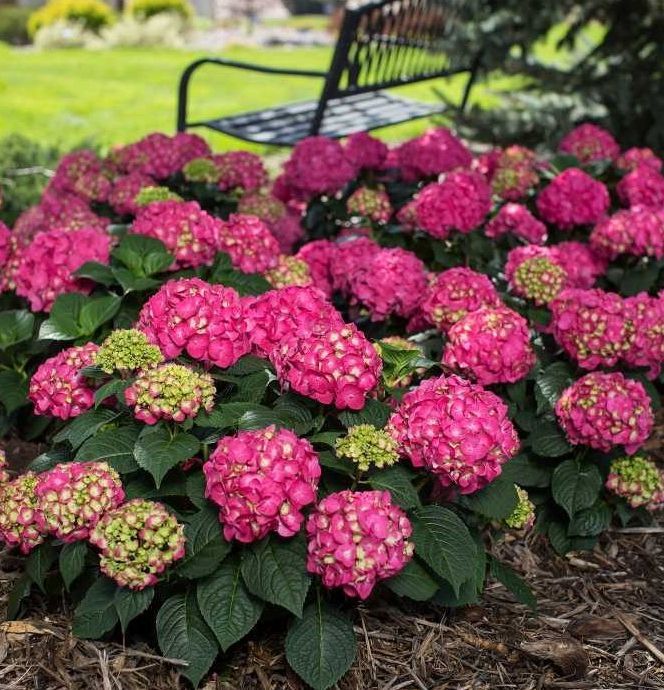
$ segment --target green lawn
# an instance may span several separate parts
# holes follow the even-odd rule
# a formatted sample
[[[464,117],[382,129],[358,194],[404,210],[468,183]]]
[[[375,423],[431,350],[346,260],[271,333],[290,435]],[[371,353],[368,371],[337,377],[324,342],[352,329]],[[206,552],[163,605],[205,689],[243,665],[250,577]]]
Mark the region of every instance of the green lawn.
[[[0,135],[19,133],[50,143],[71,147],[85,140],[94,140],[105,146],[128,142],[154,130],[169,132],[174,130],[177,79],[184,66],[201,54],[192,52],[161,49],[121,49],[110,51],[61,50],[44,52],[12,49],[0,43]],[[271,76],[221,68],[209,67],[201,69],[192,86],[194,108],[191,114],[195,117],[212,116],[314,97],[320,90],[320,80]],[[264,64],[325,70],[329,62],[330,48],[256,50],[237,47],[218,54],[235,59],[259,62]],[[387,138],[402,138],[418,134],[430,124],[425,120],[389,128],[381,134]],[[402,93],[424,100],[437,101],[431,82],[403,88]],[[216,149],[248,146],[208,130],[206,136]],[[451,98],[458,99],[464,82],[464,77],[435,84]],[[486,100],[487,96],[478,91],[475,97]]]

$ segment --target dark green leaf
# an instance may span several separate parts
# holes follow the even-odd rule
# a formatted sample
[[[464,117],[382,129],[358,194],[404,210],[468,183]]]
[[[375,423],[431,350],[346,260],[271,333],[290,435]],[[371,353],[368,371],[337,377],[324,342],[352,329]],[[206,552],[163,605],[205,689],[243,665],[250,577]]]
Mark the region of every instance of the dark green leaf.
[[[572,537],[588,537],[597,536],[609,527],[611,522],[611,511],[608,505],[603,502],[598,502],[589,508],[581,510],[575,514],[570,523],[568,530],[568,535]]]
[[[121,298],[115,295],[107,295],[107,296],[92,298],[87,298],[85,304],[81,307],[79,320],[80,328],[80,335],[85,336],[90,336],[103,324],[111,320],[119,310],[121,302]]]
[[[134,449],[134,456],[139,466],[151,474],[158,489],[166,473],[180,463],[193,457],[199,451],[200,443],[195,436],[177,431],[173,437],[166,426],[158,426],[143,433],[136,442]]]
[[[553,467],[545,461],[522,454],[510,460],[502,467],[502,472],[501,477],[516,484],[526,487],[544,488],[550,486]]]
[[[31,338],[34,325],[34,315],[30,312],[26,310],[0,311],[0,350],[4,350],[9,347],[25,341]]]
[[[337,610],[331,607],[319,597],[317,601],[306,608],[301,619],[295,620],[288,632],[285,645],[287,661],[296,673],[315,690],[325,690],[335,684],[351,666],[355,658],[357,646],[352,622]]]
[[[134,457],[134,448],[140,432],[140,427],[136,425],[116,428],[101,431],[94,436],[87,439],[79,449],[74,458],[78,461],[95,461],[100,460],[108,462],[115,470],[121,473],[128,473],[138,469],[138,465]]]
[[[238,555],[225,559],[215,574],[199,583],[197,589],[198,603],[206,621],[214,633],[223,651],[225,651],[249,632],[259,619],[263,609],[263,603],[252,596],[247,589],[242,579],[240,560]]]
[[[354,477],[356,466],[348,460],[340,458],[330,451],[323,451],[318,453],[320,464],[324,467],[348,476]]]
[[[144,278],[165,270],[172,264],[173,258],[168,252],[164,244],[157,239],[141,235],[127,234],[113,251],[113,256],[127,267],[135,276]]]
[[[307,552],[305,540],[299,536],[286,540],[279,539],[275,534],[263,539],[244,551],[242,558],[242,576],[250,592],[264,600],[287,609],[297,616],[301,616],[304,603],[311,580],[306,569],[306,560]]]
[[[142,590],[136,591],[125,588],[118,587],[115,594],[114,600],[114,604],[123,634],[125,633],[129,623],[148,608],[154,599],[154,587],[147,587]]]
[[[572,544],[567,532],[567,526],[561,522],[553,521],[548,525],[547,534],[554,550],[561,556],[569,552],[572,548]]]
[[[254,355],[244,355],[233,365],[225,370],[228,375],[237,376],[245,376],[249,374],[265,371],[267,369],[272,371],[272,367],[269,361]]]
[[[508,589],[515,597],[519,602],[527,606],[536,613],[537,609],[537,601],[532,591],[525,581],[511,568],[491,557],[490,562],[490,571],[491,575]]]
[[[214,572],[231,550],[231,544],[223,539],[217,509],[208,506],[188,519],[185,527],[186,547],[185,556],[177,568],[177,573],[184,577],[192,579],[204,577]]]
[[[91,410],[76,418],[59,432],[55,436],[53,440],[57,443],[68,441],[71,445],[73,449],[77,449],[84,441],[95,434],[103,426],[111,422],[120,416],[121,412],[105,408],[95,410]]]
[[[625,296],[633,296],[641,292],[649,292],[657,281],[659,274],[660,268],[656,262],[652,261],[647,264],[626,270],[620,284],[620,292]]]
[[[548,404],[548,409],[553,409],[563,390],[569,386],[572,382],[572,372],[566,363],[560,362],[555,362],[547,367],[537,375],[535,382],[536,389],[539,391]]]
[[[114,276],[121,286],[125,293],[138,292],[152,289],[156,287],[161,283],[158,279],[143,277],[138,277],[132,273],[129,269],[121,267],[113,267],[112,271]]]
[[[560,464],[554,471],[551,485],[553,497],[557,504],[564,508],[571,519],[575,513],[594,504],[602,487],[602,479],[598,469],[594,464],[582,463],[575,459],[571,459]]]
[[[89,298],[79,293],[68,293],[58,296],[52,308],[48,319],[42,323],[39,333],[39,340],[73,340],[83,335],[80,326],[80,316],[82,308]]]
[[[188,665],[181,671],[196,688],[209,669],[218,653],[218,647],[213,635],[201,614],[194,593],[191,591],[186,594],[177,594],[167,599],[157,614],[156,627],[159,646],[165,656],[186,661]]]
[[[412,520],[413,536],[416,552],[438,576],[449,582],[457,595],[460,585],[472,575],[476,556],[476,546],[464,522],[453,512],[440,506],[430,505],[416,510]]]
[[[209,505],[205,497],[205,477],[201,471],[192,471],[187,475],[186,482],[186,493],[188,498],[197,508],[202,509]]]
[[[123,403],[124,399],[123,392],[131,385],[130,381],[115,379],[104,384],[95,391],[94,401],[95,399],[95,407],[99,407],[101,403],[110,397],[114,396]]]
[[[49,470],[57,464],[63,462],[67,462],[70,458],[70,453],[65,447],[61,446],[47,451],[33,459],[28,466],[29,470],[39,473]]]
[[[113,628],[118,621],[117,613],[114,602],[117,585],[106,577],[101,577],[93,583],[82,600],[77,607],[75,611],[72,629],[73,634],[77,637],[92,639],[98,639]]]
[[[32,585],[32,581],[26,573],[17,578],[7,598],[6,617],[9,621],[17,618],[21,612],[23,601],[29,596]]]
[[[421,505],[418,494],[412,484],[412,480],[414,475],[403,467],[398,465],[377,471],[369,477],[369,482],[372,488],[376,490],[386,490],[390,492],[395,503],[406,509],[414,508]]]
[[[74,276],[81,278],[87,278],[95,282],[108,287],[116,283],[115,278],[111,269],[108,265],[93,261],[85,263],[74,272]]]
[[[471,495],[464,497],[464,503],[472,510],[490,519],[501,520],[509,516],[517,506],[518,498],[514,482],[507,480],[502,476],[500,476],[481,490]]]
[[[30,402],[27,397],[28,391],[28,381],[26,377],[13,370],[8,370],[4,371],[0,371],[0,402],[4,407],[8,415],[17,409]]]
[[[370,424],[378,428],[383,428],[386,424],[391,413],[390,407],[385,403],[372,399],[368,399],[363,409],[359,411],[344,411],[339,414],[339,419],[347,428],[361,424]]]
[[[259,403],[263,398],[271,377],[267,370],[250,374],[239,379],[237,383],[238,388],[233,397],[233,401],[248,402]]]
[[[426,601],[432,598],[440,586],[437,581],[432,577],[424,566],[416,559],[412,559],[400,573],[394,577],[390,578],[385,581],[385,585],[397,595],[409,598],[416,601]]]
[[[309,438],[310,442],[315,444],[325,445],[335,449],[337,439],[338,439],[345,434],[342,432],[337,431],[333,432],[322,432],[314,435]]]
[[[554,422],[546,421],[541,421],[533,430],[530,437],[531,446],[533,451],[537,454],[543,457],[559,457],[564,455],[573,450],[558,425]]]
[[[44,592],[44,582],[47,575],[56,558],[56,552],[50,542],[44,542],[31,551],[25,562],[25,571],[34,583]]]
[[[59,569],[66,588],[69,590],[73,582],[82,574],[85,564],[86,557],[88,553],[88,546],[86,541],[78,541],[71,543],[65,544],[59,555]]]

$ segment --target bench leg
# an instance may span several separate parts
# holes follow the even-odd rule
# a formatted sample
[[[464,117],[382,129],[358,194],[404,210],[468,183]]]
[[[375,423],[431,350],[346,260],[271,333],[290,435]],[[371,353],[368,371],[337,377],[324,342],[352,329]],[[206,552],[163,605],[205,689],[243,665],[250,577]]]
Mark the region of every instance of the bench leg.
[[[475,58],[472,65],[470,74],[466,84],[460,105],[460,112],[462,113],[465,111],[471,91],[478,74],[481,62],[481,54]]]
[[[202,64],[201,61],[196,61],[188,66],[183,72],[179,82],[178,91],[177,117],[176,126],[177,132],[184,132],[187,128],[187,108],[189,81],[193,72]]]

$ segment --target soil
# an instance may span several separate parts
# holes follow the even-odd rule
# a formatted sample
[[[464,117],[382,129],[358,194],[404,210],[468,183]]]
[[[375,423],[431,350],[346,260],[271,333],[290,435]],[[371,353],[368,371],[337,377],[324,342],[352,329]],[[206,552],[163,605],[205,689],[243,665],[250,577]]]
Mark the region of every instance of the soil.
[[[498,583],[489,584],[480,605],[453,611],[386,601],[360,606],[356,629],[359,651],[355,665],[338,686],[339,690],[497,690],[501,689],[636,690],[664,687],[664,526],[629,531],[614,531],[604,536],[594,552],[578,553],[562,558],[554,554],[540,537],[495,544],[493,554],[525,576],[538,599],[539,611],[535,615]],[[32,616],[18,622],[0,623],[0,690],[183,690],[189,686],[179,679],[177,668],[161,658],[155,650],[133,640],[122,643],[96,643],[72,638],[69,617],[40,611],[37,599]],[[284,663],[282,630],[239,644],[202,687],[209,690],[304,690],[304,685]],[[18,573],[10,571],[11,562],[5,559],[5,572],[0,572],[0,607]]]
[[[15,472],[23,472],[31,461],[46,450],[47,445],[43,443],[36,443],[23,440],[13,435],[12,437],[0,439],[0,450],[4,450],[6,457],[9,469]]]

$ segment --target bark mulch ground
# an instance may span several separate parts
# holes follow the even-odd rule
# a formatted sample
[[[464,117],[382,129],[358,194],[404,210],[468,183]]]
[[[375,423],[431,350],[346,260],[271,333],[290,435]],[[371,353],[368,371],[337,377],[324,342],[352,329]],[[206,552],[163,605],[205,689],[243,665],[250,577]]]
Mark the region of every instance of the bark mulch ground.
[[[490,583],[480,604],[453,612],[424,606],[398,606],[393,601],[360,608],[357,629],[359,652],[357,663],[339,685],[339,690],[480,690],[557,688],[571,690],[664,689],[664,527],[655,527],[639,533],[611,532],[594,552],[559,558],[538,538],[495,545],[494,555],[509,563],[527,579],[537,596],[540,611],[535,615],[516,601],[502,585]],[[178,679],[177,669],[144,643],[94,643],[71,638],[68,617],[41,611],[37,601],[34,615],[21,621],[0,623],[0,690],[176,690],[189,687]],[[304,690],[304,686],[287,667],[283,656],[283,631],[262,630],[260,636],[236,647],[226,665],[219,664],[204,690]],[[0,570],[0,607],[16,574]]]

